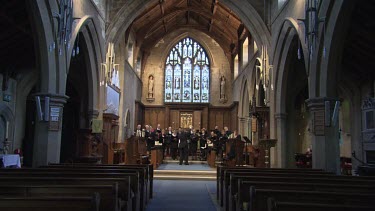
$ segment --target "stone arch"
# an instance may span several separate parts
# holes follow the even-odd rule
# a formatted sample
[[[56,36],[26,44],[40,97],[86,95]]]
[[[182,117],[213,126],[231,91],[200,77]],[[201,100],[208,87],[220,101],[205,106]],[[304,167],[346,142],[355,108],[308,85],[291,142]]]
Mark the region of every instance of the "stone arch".
[[[48,6],[46,2],[42,1],[26,1],[32,11],[30,14],[32,20],[31,24],[34,34],[35,46],[37,46],[36,51],[37,69],[40,69],[40,91],[46,93],[50,92],[55,93],[58,91],[58,87],[56,85],[56,79],[58,78],[57,69],[55,65],[57,62],[55,54],[50,52],[54,42],[53,28],[51,24],[51,20],[44,17],[50,17],[50,10],[58,11],[58,5],[53,2]]]
[[[298,32],[298,23],[293,19],[289,18],[286,19],[281,27],[278,37],[277,44],[273,57],[274,68],[272,69],[276,70],[275,75],[274,73],[275,91],[273,97],[275,98],[275,102],[282,102],[282,99],[286,99],[286,84],[285,84],[287,76],[287,70],[286,65],[288,53],[294,37],[298,35],[299,43],[302,37]],[[275,105],[275,113],[285,113],[286,111],[285,104],[281,103]],[[307,48],[303,41],[301,44],[303,51],[303,55],[307,55]],[[305,63],[305,68],[307,69],[308,59],[307,56],[303,56]]]
[[[258,45],[259,46],[263,45],[269,47],[271,46],[271,34],[263,20],[255,9],[250,2],[246,1],[240,1],[222,0],[221,3],[222,3],[232,10],[235,11],[237,15],[242,21],[246,27],[250,32],[255,41]]]
[[[290,154],[291,147],[294,143],[289,143],[287,130],[289,128],[287,119],[290,118],[287,113],[287,109],[288,85],[288,80],[290,73],[290,67],[293,56],[290,55],[290,51],[296,41],[301,43],[304,62],[304,69],[306,70],[308,66],[306,53],[307,49],[305,45],[301,40],[302,36],[299,32],[299,27],[296,20],[289,18],[284,21],[277,37],[277,44],[273,55],[274,73],[274,77],[275,89],[272,96],[274,103],[275,101],[274,114],[275,120],[273,128],[276,128],[275,134],[278,141],[276,151],[276,155],[279,167],[287,167]]]
[[[25,134],[26,120],[25,118],[26,114],[26,104],[27,98],[33,88],[37,83],[38,77],[39,79],[39,73],[38,75],[37,70],[32,70],[22,78],[17,84],[17,99],[16,106],[15,123],[18,127],[15,127],[14,141],[14,146],[17,148],[21,147],[22,143],[22,139],[23,139]]]
[[[362,104],[361,99],[361,91],[359,87],[351,81],[350,77],[344,75],[341,79],[341,83],[338,83],[338,96],[342,101],[342,98],[349,101],[349,105],[350,107],[349,111],[350,115],[350,119],[348,122],[350,126],[351,150],[351,152],[363,152],[363,147],[361,139],[362,133],[362,128],[357,126],[362,124],[362,113],[361,108]],[[356,169],[357,166],[362,164],[357,159],[352,159],[352,169]],[[364,160],[364,153],[356,153],[356,157],[360,160]],[[342,108],[339,109],[342,110]]]
[[[99,36],[99,32],[94,23],[93,18],[89,16],[85,16],[78,22],[73,32],[71,40],[71,46],[73,46],[78,38],[80,32],[82,33],[87,47],[86,51],[88,55],[87,62],[88,60],[87,69],[87,73],[89,86],[88,89],[89,94],[88,99],[88,111],[96,111],[100,108],[99,102],[99,98],[100,88],[99,84],[100,76],[100,65],[103,60],[103,53],[102,51],[103,47],[100,41]],[[67,67],[68,72],[71,63],[73,47],[68,50],[68,59]],[[68,74],[69,72],[65,73]]]
[[[15,121],[14,114],[10,108],[9,107],[9,106],[4,103],[1,103],[0,106],[0,118],[3,118],[0,121],[4,121],[4,123],[9,122],[8,135],[8,140],[10,143],[8,153],[13,153],[14,139],[14,135]]]
[[[162,54],[161,58],[167,58],[168,55],[172,48],[181,40],[187,37],[190,37],[195,40],[203,47],[207,54],[209,58],[210,66],[214,68],[215,64],[214,58],[212,52],[206,43],[195,33],[194,34],[194,30],[191,32],[185,32],[174,38],[168,45],[164,50]],[[161,61],[160,62],[160,67],[164,68],[165,63],[165,59]]]
[[[319,53],[315,58],[317,64],[315,71],[317,72],[312,72],[312,76],[315,81],[316,87],[317,88],[316,93],[317,96],[323,96],[332,97],[336,96],[337,78],[337,72],[341,70],[338,67],[341,61],[344,48],[343,42],[347,34],[350,24],[346,24],[350,19],[353,6],[351,5],[355,4],[355,1],[332,1],[333,4],[330,16],[326,26],[326,30],[325,35],[332,35],[320,40],[319,45],[317,49],[322,49],[325,45],[326,51],[326,59],[318,60],[318,58],[323,58],[322,51],[318,51]],[[325,5],[332,2],[324,2]],[[324,37],[322,31],[321,33],[321,37]],[[330,5],[326,5],[327,7]]]
[[[250,98],[250,94],[249,89],[248,79],[244,78],[243,77],[240,89],[240,106],[239,111],[238,113],[239,117],[243,117],[248,116]]]

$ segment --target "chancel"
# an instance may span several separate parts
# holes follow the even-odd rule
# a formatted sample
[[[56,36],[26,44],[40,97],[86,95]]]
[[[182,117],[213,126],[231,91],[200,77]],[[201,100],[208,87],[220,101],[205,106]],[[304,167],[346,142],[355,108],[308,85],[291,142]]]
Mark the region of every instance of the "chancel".
[[[375,141],[375,2],[362,0],[253,0],[249,1],[213,0],[68,0],[45,1],[14,0],[0,2],[0,210],[89,210],[227,210],[374,210]]]

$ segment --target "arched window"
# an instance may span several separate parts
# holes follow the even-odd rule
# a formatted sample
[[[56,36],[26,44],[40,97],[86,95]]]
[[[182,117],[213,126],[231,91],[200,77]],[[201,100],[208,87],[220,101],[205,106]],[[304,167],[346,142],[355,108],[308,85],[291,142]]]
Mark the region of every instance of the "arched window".
[[[170,52],[165,64],[165,95],[164,102],[189,103],[209,103],[210,77],[210,70],[209,59],[206,52],[199,43],[188,37],[182,40],[175,45]]]

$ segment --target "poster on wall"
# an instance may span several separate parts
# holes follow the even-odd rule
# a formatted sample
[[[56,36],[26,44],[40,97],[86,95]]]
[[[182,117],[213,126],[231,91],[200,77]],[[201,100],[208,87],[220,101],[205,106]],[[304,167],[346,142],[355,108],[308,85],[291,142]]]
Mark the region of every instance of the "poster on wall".
[[[106,96],[106,101],[107,107],[105,113],[109,113],[114,114],[118,116],[119,114],[119,107],[120,95],[120,91],[114,87],[109,85],[108,84]]]

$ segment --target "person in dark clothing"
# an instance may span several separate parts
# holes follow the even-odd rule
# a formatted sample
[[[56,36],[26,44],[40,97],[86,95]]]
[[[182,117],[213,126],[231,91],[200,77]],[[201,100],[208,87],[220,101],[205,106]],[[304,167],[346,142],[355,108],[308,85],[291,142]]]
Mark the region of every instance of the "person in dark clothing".
[[[171,127],[169,127],[166,132],[165,135],[164,145],[165,145],[166,156],[170,156],[171,155],[170,146],[171,148],[172,136],[173,132]]]
[[[201,131],[199,139],[200,143],[201,156],[201,160],[206,160],[207,158],[207,140],[208,136],[207,132],[205,128],[202,128],[202,131]]]
[[[183,162],[183,160],[185,165],[189,165],[188,160],[188,134],[180,128],[179,127],[179,131],[177,136],[178,142],[178,148],[180,152],[179,166],[180,164],[181,166]]]
[[[149,152],[150,153],[152,148],[155,146],[155,140],[156,134],[154,130],[153,131],[151,126],[149,126],[148,135],[146,141],[147,139],[147,149]],[[147,126],[146,128],[146,134],[147,132]]]
[[[224,129],[226,137],[229,138],[229,137],[232,133],[226,125],[224,128]]]
[[[178,143],[177,134],[176,130],[174,130],[171,136],[171,156],[173,160],[176,160],[177,158]]]

